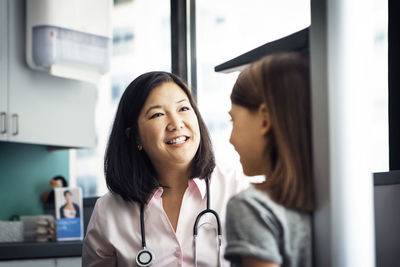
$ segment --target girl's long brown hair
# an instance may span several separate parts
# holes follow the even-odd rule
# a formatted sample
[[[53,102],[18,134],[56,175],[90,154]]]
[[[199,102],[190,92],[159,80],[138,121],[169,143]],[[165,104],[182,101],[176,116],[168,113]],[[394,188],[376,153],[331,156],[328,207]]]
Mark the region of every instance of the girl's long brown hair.
[[[266,104],[271,122],[271,130],[266,134],[267,144],[265,151],[272,162],[266,162],[266,166],[271,166],[264,183],[256,185],[256,188],[266,190],[274,201],[288,208],[309,212],[313,210],[311,137],[310,100],[310,75],[308,61],[297,53],[280,53],[267,56],[252,64],[240,74],[233,88],[231,99],[232,103],[242,106],[250,110],[257,110],[262,103]]]

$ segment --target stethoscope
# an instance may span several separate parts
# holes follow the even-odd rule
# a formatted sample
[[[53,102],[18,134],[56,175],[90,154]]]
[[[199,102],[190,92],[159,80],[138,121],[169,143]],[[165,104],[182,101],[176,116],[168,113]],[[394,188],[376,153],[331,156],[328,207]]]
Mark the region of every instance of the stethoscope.
[[[198,224],[202,216],[207,213],[210,213],[214,215],[216,220],[217,226],[217,237],[218,259],[218,266],[220,266],[220,256],[221,236],[222,238],[220,220],[218,214],[215,210],[211,209],[210,208],[209,182],[209,179],[207,176],[205,179],[206,187],[207,201],[207,205],[206,209],[200,212],[196,218],[193,229],[193,233],[194,239],[193,243],[194,255],[195,266],[197,267],[197,256],[196,243],[198,232]],[[141,229],[142,249],[138,253],[136,257],[136,263],[140,266],[150,266],[153,262],[154,257],[152,252],[146,248],[145,234],[144,221],[144,206],[142,203],[140,206],[140,223]]]

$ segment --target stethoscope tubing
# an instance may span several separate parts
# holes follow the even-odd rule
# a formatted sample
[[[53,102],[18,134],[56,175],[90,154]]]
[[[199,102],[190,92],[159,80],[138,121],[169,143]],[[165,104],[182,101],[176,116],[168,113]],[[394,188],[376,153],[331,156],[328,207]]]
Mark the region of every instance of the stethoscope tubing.
[[[197,227],[200,220],[203,215],[207,213],[211,213],[215,216],[217,223],[217,233],[220,237],[222,231],[221,228],[221,226],[219,222],[219,218],[218,213],[214,210],[210,209],[206,209],[199,213],[197,217],[196,218],[193,229],[193,235],[196,236],[197,236]]]
[[[146,248],[145,232],[144,217],[144,206],[142,203],[140,206],[140,220],[141,232],[142,246],[142,250],[139,251],[136,257],[136,262],[140,267],[144,267],[151,266],[154,257],[152,252]]]
[[[143,213],[144,215],[144,206],[142,203],[140,206],[140,220],[141,230],[141,234],[142,246],[143,248],[146,247],[145,233],[144,218]]]

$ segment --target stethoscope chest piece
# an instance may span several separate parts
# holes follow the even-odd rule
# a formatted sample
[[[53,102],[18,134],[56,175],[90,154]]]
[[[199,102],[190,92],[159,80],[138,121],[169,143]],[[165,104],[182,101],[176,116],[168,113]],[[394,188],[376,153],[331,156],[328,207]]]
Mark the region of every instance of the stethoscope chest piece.
[[[145,248],[143,248],[143,249],[139,251],[136,257],[136,262],[139,266],[143,266],[143,267],[147,266],[151,266],[153,259],[153,255],[150,251]]]

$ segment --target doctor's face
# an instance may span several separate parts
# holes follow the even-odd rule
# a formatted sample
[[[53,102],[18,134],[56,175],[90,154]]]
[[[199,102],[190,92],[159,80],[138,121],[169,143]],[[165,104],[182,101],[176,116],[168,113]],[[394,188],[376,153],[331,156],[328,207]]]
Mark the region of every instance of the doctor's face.
[[[200,132],[197,117],[185,92],[176,84],[172,82],[167,82],[153,89],[146,101],[139,115],[138,122],[139,134],[138,143],[142,145],[144,150],[151,160],[156,169],[164,168],[173,165],[177,165],[187,167],[192,161],[198,149],[200,142]]]
[[[264,122],[263,117],[256,111],[251,111],[248,109],[239,105],[233,104],[229,113],[232,119],[232,130],[230,140],[230,142],[238,153],[240,157],[240,161],[242,165],[244,174],[248,176],[252,176],[265,174],[266,170],[266,163],[264,153],[266,145],[265,130],[263,126]]]

